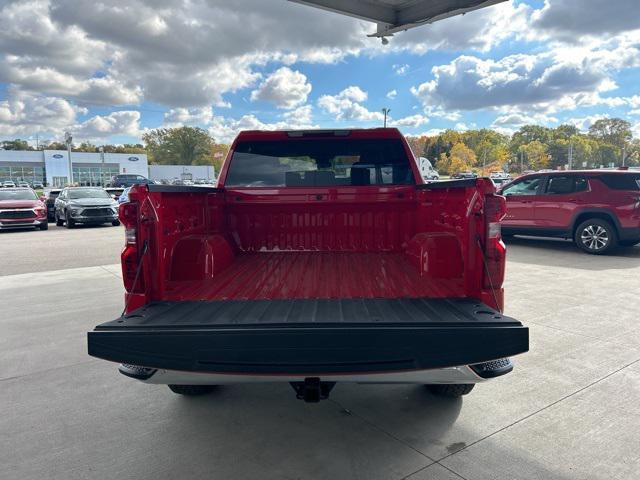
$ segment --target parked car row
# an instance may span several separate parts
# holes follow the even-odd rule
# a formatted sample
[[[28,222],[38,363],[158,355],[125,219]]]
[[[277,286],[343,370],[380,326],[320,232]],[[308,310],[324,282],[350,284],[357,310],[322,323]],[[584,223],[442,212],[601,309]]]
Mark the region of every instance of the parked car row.
[[[32,188],[17,187],[0,189],[0,229],[23,227],[33,227],[47,231],[49,220],[55,221],[57,226],[66,225],[67,228],[72,228],[78,224],[99,224],[110,223],[115,226],[121,225],[118,218],[118,203],[114,196],[101,187],[68,187],[58,190],[51,190],[44,196],[39,197]]]
[[[560,237],[572,239],[579,248],[590,254],[604,254],[619,246],[630,246],[640,243],[640,172],[631,170],[587,170],[583,171],[555,171],[537,172],[522,176],[498,187],[498,192],[507,198],[507,214],[501,224],[504,237],[520,235]],[[48,227],[48,221],[55,221],[57,225],[72,228],[77,224],[90,224],[111,223],[118,226],[118,204],[127,202],[130,188],[71,187],[50,190],[40,198],[30,187],[7,187],[0,190],[0,228],[19,227],[35,227],[45,231]],[[491,180],[507,180],[508,174],[497,172]],[[469,176],[462,174],[457,178],[475,178],[475,174],[468,172]]]
[[[165,185],[192,186],[193,185],[214,185],[217,180],[213,179],[198,178],[194,180],[186,179],[181,179],[176,177],[170,180],[168,179],[161,179],[158,181],[153,182],[155,183]]]
[[[11,180],[7,180],[9,181],[0,182],[0,188],[14,188],[19,187],[24,188],[43,189],[44,187],[43,182],[36,182],[30,183],[25,181],[21,181],[15,182]]]

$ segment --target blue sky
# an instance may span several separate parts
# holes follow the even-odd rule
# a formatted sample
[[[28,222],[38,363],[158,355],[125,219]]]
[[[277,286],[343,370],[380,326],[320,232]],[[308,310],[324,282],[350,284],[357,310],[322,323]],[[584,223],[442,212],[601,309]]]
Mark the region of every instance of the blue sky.
[[[527,123],[555,126],[569,122],[584,130],[599,117],[617,116],[631,121],[636,136],[640,136],[640,1],[616,0],[615,9],[605,0],[515,0],[394,35],[387,46],[365,35],[375,30],[375,24],[279,0],[241,0],[234,2],[194,0],[155,3],[151,0],[113,0],[98,4],[65,0],[35,0],[31,2],[3,2],[0,7],[0,138],[60,139],[66,129],[78,140],[98,143],[137,143],[146,130],[163,126],[194,125],[207,129],[218,141],[229,142],[241,129],[260,128],[366,127],[382,125],[382,107],[391,108],[390,123],[410,135],[433,134],[447,128],[494,128],[509,134]]]

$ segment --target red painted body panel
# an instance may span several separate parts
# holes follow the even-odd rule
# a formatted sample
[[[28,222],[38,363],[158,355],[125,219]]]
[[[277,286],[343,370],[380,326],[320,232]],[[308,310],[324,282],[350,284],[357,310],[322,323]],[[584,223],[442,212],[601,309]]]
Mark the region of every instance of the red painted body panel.
[[[487,293],[481,247],[486,243],[487,221],[483,210],[487,197],[495,192],[491,181],[481,179],[461,187],[426,189],[418,185],[260,188],[242,188],[178,192],[149,190],[147,186],[133,187],[129,200],[140,205],[137,227],[137,253],[146,241],[148,247],[141,273],[145,287],[144,295],[128,295],[131,305],[139,306],[150,301],[179,300],[367,298],[468,297],[479,299],[492,306],[502,308],[502,287],[504,268],[493,269],[499,274],[492,280],[497,293]],[[285,141],[288,134],[281,132],[247,132],[242,137]],[[398,139],[399,133],[392,128],[357,132],[379,138],[383,135]],[[219,187],[224,187],[226,164],[220,175]],[[504,255],[495,260],[504,263]]]

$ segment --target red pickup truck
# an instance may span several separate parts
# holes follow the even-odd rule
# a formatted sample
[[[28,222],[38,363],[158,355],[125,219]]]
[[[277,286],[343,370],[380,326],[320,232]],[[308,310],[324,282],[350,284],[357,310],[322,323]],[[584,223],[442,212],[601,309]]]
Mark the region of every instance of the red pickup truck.
[[[519,322],[502,314],[505,253],[499,226],[507,206],[489,179],[471,179],[424,184],[408,144],[396,129],[244,132],[237,137],[221,170],[217,187],[141,185],[132,188],[128,202],[120,205],[120,217],[127,231],[122,263],[125,290],[125,311],[119,319],[98,326],[88,334],[89,355],[121,363],[120,372],[143,382],[168,385],[177,394],[201,394],[217,385],[241,382],[290,382],[299,398],[312,402],[326,397],[336,382],[427,384],[434,393],[455,397],[469,392],[475,384],[512,371],[511,356],[528,351],[528,329]]]

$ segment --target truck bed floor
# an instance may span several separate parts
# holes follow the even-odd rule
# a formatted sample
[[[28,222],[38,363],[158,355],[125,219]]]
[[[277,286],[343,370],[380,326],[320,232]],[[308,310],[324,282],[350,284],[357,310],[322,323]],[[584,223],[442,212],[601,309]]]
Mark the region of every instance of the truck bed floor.
[[[462,279],[433,278],[422,276],[404,253],[394,252],[318,252],[273,252],[245,253],[238,255],[230,266],[212,278],[206,280],[171,282],[165,296],[166,300],[216,300],[303,299],[395,298],[450,297],[461,290]]]

